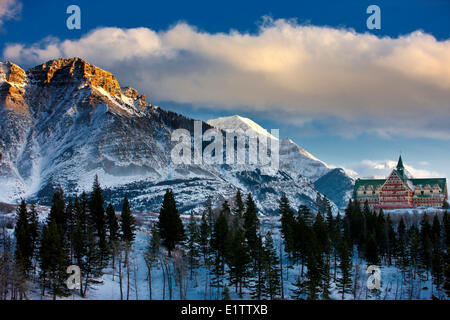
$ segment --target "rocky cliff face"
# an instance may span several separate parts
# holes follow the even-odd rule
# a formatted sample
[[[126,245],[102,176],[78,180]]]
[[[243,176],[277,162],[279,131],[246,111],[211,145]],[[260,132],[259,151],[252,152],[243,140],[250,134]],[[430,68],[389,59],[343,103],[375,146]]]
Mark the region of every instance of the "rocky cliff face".
[[[181,209],[186,211],[197,207],[210,195],[216,200],[230,198],[237,189],[254,193],[258,205],[268,213],[273,213],[277,206],[277,200],[282,192],[287,192],[294,206],[303,203],[313,203],[317,193],[311,179],[294,171],[301,165],[291,164],[272,174],[262,173],[257,166],[237,167],[222,165],[186,165],[178,166],[172,163],[170,156],[174,144],[171,140],[171,131],[182,127],[192,132],[193,120],[149,104],[145,96],[130,87],[121,87],[113,75],[78,58],[53,60],[25,71],[11,63],[0,63],[0,201],[12,202],[22,197],[31,198],[42,203],[48,203],[55,188],[61,186],[68,195],[90,189],[95,173],[104,187],[107,200],[118,205],[126,194],[136,210],[158,210],[165,189],[169,187],[174,190]],[[294,157],[288,161],[303,161]],[[211,127],[204,122],[205,129]]]

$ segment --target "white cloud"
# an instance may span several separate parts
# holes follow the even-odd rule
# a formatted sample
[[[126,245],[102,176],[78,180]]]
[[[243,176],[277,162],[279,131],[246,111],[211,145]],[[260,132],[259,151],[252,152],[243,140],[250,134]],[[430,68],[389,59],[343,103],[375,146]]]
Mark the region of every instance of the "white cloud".
[[[432,36],[419,31],[399,38],[379,37],[369,34],[360,34],[351,30],[299,25],[292,21],[266,19],[256,34],[251,34],[234,31],[227,33],[205,33],[188,24],[180,23],[165,31],[156,32],[147,28],[124,29],[116,28],[99,28],[76,40],[61,40],[49,38],[32,45],[8,44],[3,52],[4,58],[28,65],[42,63],[52,58],[79,56],[116,74],[121,83],[134,86],[144,91],[155,100],[165,100],[213,108],[275,112],[277,116],[298,124],[303,119],[313,119],[327,122],[327,127],[335,133],[345,136],[353,136],[364,131],[387,137],[395,135],[449,139],[450,97],[450,40],[438,41]]]
[[[0,26],[2,26],[4,22],[4,21],[13,19],[17,18],[17,15],[21,13],[22,8],[22,4],[20,1],[14,0],[0,0]]]
[[[355,163],[350,165],[350,172],[354,172],[353,177],[366,178],[383,179],[387,177],[397,165],[397,161],[387,160],[362,160],[361,162]],[[405,168],[410,174],[414,178],[444,177],[445,175],[438,172],[413,167],[407,164],[404,164]]]

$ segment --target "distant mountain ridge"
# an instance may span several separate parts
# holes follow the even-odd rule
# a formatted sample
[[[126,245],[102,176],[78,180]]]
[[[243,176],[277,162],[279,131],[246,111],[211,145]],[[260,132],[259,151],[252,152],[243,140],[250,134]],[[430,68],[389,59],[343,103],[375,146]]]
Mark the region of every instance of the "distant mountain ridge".
[[[125,195],[129,198],[134,209],[144,211],[158,211],[165,188],[172,188],[182,211],[197,210],[209,194],[216,201],[231,198],[238,189],[252,193],[261,212],[265,214],[276,214],[280,194],[285,191],[294,207],[304,203],[313,206],[317,191],[314,182],[332,170],[324,163],[302,149],[289,139],[281,139],[280,144],[280,169],[276,172],[268,174],[261,171],[258,165],[233,166],[227,165],[175,165],[169,157],[175,142],[171,141],[171,132],[182,127],[193,133],[194,120],[149,104],[145,95],[130,87],[121,87],[114,75],[78,58],[53,60],[25,71],[11,62],[0,63],[0,189],[0,201],[13,202],[23,197],[47,204],[53,191],[60,185],[69,196],[90,189],[95,173],[105,190],[105,198],[117,206]],[[221,118],[202,123],[204,130],[213,126],[225,131],[225,122],[233,126],[247,126],[259,134],[270,134],[251,120],[237,116],[232,119]],[[346,188],[349,177],[344,174],[342,184]]]

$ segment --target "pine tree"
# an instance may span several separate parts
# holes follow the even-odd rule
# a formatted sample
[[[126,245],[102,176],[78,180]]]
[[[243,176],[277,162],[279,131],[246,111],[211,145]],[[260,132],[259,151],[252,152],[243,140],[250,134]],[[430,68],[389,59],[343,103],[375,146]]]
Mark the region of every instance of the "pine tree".
[[[420,232],[420,261],[422,266],[424,267],[425,271],[431,270],[432,250],[432,233],[431,226],[428,220],[428,217],[426,213],[424,213],[421,220],[420,225],[421,225]],[[427,277],[428,279],[428,274]]]
[[[210,243],[211,225],[209,224],[209,220],[206,215],[212,216],[212,210],[210,205],[211,201],[207,201],[205,208],[202,214],[200,227],[199,232],[199,239],[198,237],[200,253],[203,259],[203,263],[205,267],[205,285],[204,298],[207,298],[208,281],[207,278],[209,274],[210,260],[210,255],[211,251]]]
[[[386,221],[384,215],[383,210],[381,209],[376,219],[375,226],[375,240],[376,240],[379,252],[379,255],[381,259],[385,258],[387,254],[388,241],[388,237]]]
[[[411,264],[409,262],[408,247],[406,230],[405,223],[402,217],[397,228],[398,237],[398,241],[396,255],[396,265],[400,268],[402,276],[402,282],[404,281],[408,270],[408,266]]]
[[[31,208],[29,214],[29,223],[30,233],[32,241],[32,256],[35,256],[37,251],[39,240],[39,223],[38,214],[36,210],[36,206],[32,203]]]
[[[52,204],[50,212],[48,218],[49,223],[54,222],[58,229],[61,234],[65,234],[67,228],[67,224],[66,209],[63,190],[60,187],[54,194],[52,200]]]
[[[319,267],[321,275],[321,284],[322,296],[327,300],[329,295],[330,281],[330,268],[329,263],[330,243],[327,225],[323,219],[322,214],[319,212],[316,217],[315,221],[313,225],[313,231],[317,240],[317,246],[318,250],[316,253],[319,257],[318,261],[319,263],[318,267]]]
[[[32,254],[33,246],[32,241],[33,241],[31,232],[30,231],[30,224],[28,219],[28,215],[27,206],[24,199],[22,199],[21,203],[17,209],[16,214],[16,223],[14,233],[16,241],[15,254],[15,261],[22,274],[23,277],[26,277],[32,265]]]
[[[72,242],[73,247],[75,264],[79,266],[84,275],[85,267],[85,260],[87,249],[87,202],[86,197],[87,196],[83,195],[80,202],[79,198],[75,198],[74,205],[75,222],[74,231]],[[83,280],[80,288],[80,295],[84,296]]]
[[[294,231],[296,227],[295,225],[296,223],[293,210],[291,209],[289,201],[285,193],[283,193],[280,199],[279,208],[281,227],[281,232],[284,242],[285,247],[285,251],[291,256],[294,252]]]
[[[268,296],[271,300],[280,295],[281,284],[280,283],[280,262],[276,252],[271,232],[270,231],[266,233],[264,245],[266,265],[266,279],[267,283],[266,287]]]
[[[340,293],[343,301],[345,297],[345,293],[351,293],[352,277],[351,272],[352,268],[351,253],[350,249],[349,249],[347,241],[341,239],[338,252],[339,254],[339,267],[342,275],[338,279],[336,285],[338,289],[338,293]]]
[[[328,230],[327,226],[323,219],[322,214],[319,212],[317,215],[313,225],[313,229],[315,233],[318,243],[319,249],[321,253],[327,254],[329,253],[330,245],[329,239]]]
[[[199,232],[199,239],[198,237],[200,251],[202,255],[204,264],[207,265],[209,264],[209,260],[208,257],[210,250],[209,245],[209,241],[211,230],[206,217],[206,213],[204,212],[203,211]]]
[[[257,249],[257,233],[259,225],[259,220],[257,214],[257,209],[250,192],[247,197],[246,204],[246,209],[244,215],[244,222],[243,226],[246,239],[250,250],[253,252]]]
[[[307,279],[304,284],[305,286],[305,291],[309,300],[315,300],[318,298],[318,294],[320,289],[320,285],[322,280],[322,275],[320,266],[321,264],[321,256],[315,253],[319,250],[318,249],[317,240],[313,238],[312,245],[308,251],[306,263],[307,267],[307,271],[306,276]]]
[[[298,209],[298,215],[303,217],[303,219],[305,222],[307,226],[311,227],[313,224],[315,220],[314,214],[311,211],[306,205],[300,205]]]
[[[211,247],[214,251],[215,255],[215,264],[217,268],[218,273],[223,274],[224,270],[225,260],[227,253],[227,242],[228,234],[229,230],[227,221],[225,216],[224,211],[221,211],[217,219],[214,224],[211,239]]]
[[[245,212],[245,206],[243,201],[242,198],[240,190],[238,190],[235,197],[235,206],[233,211],[234,215],[241,219],[243,218],[244,210]]]
[[[409,260],[410,266],[413,272],[413,278],[415,279],[417,274],[422,279],[425,268],[422,263],[421,254],[421,243],[420,234],[418,228],[414,225],[408,230],[409,236],[409,246],[408,250]]]
[[[109,234],[109,243],[111,244],[118,240],[119,238],[119,225],[117,217],[114,209],[111,203],[107,206],[106,213],[106,217],[107,227]]]
[[[103,250],[99,246],[95,233],[95,228],[91,225],[88,224],[86,232],[86,250],[84,258],[84,263],[80,266],[82,277],[84,281],[83,290],[82,296],[85,297],[90,283],[94,278],[102,276],[102,272],[104,255]]]
[[[168,254],[170,257],[172,251],[176,245],[185,239],[185,233],[183,225],[177,209],[175,200],[173,192],[169,189],[167,189],[164,198],[160,211],[158,225],[159,233],[161,237],[162,243],[168,250]]]
[[[294,255],[293,257],[295,261],[300,260],[301,266],[301,271],[300,278],[303,277],[305,261],[306,261],[309,250],[311,246],[315,245],[314,241],[313,232],[312,226],[309,225],[305,222],[303,214],[298,214],[296,218],[295,225],[293,240],[294,244]]]
[[[157,261],[160,253],[160,237],[156,225],[153,225],[150,232],[151,234],[147,248],[144,254],[144,259],[146,263],[147,267],[147,276],[149,287],[149,295],[150,301],[152,298],[152,270],[154,265]]]
[[[261,235],[257,235],[255,243],[256,247],[253,252],[253,261],[254,259],[253,268],[253,274],[255,278],[250,286],[251,295],[253,299],[260,300],[265,299],[267,295],[267,290],[266,283],[267,285],[266,262],[266,256],[262,241]]]
[[[444,259],[445,257],[440,245],[439,242],[436,241],[433,246],[432,252],[431,265],[431,272],[433,280],[433,284],[435,285],[438,292],[439,293],[441,289],[444,282]]]
[[[54,301],[58,295],[66,295],[67,289],[65,282],[66,278],[67,278],[66,269],[68,265],[68,259],[64,244],[64,236],[62,233],[55,220],[49,220],[47,225],[43,229],[40,251],[40,262],[41,276],[42,277],[44,288],[47,282],[52,291]]]
[[[190,218],[187,230],[188,231],[187,248],[187,255],[190,271],[190,279],[192,280],[194,271],[199,265],[199,259],[200,255],[198,246],[199,230],[197,223],[194,217],[193,212],[191,212]]]
[[[447,211],[445,211],[443,215],[443,220],[442,224],[444,235],[444,240],[445,238],[444,244],[445,248],[448,248],[450,245],[450,217]]]
[[[444,261],[444,277],[443,288],[447,296],[447,298],[450,298],[450,247],[447,247],[447,248]]]
[[[245,285],[245,281],[249,274],[248,270],[250,265],[251,261],[247,244],[245,238],[244,231],[240,228],[234,231],[233,237],[231,245],[230,252],[227,259],[230,270],[229,272],[230,282],[231,285],[235,285],[236,292],[239,292],[240,297],[242,297],[242,290]]]
[[[365,255],[366,260],[369,265],[376,265],[380,262],[378,245],[373,234],[370,234],[367,241]]]
[[[213,227],[211,238],[211,248],[214,254],[214,258],[211,271],[214,278],[212,279],[211,286],[217,288],[217,297],[221,293],[221,289],[223,286],[223,278],[225,270],[225,260],[227,256],[227,250],[229,247],[227,241],[229,238],[228,232],[229,232],[227,221],[223,210],[222,210],[216,220]]]
[[[95,177],[89,202],[90,216],[92,223],[95,229],[96,234],[98,238],[99,245],[102,253],[102,257],[101,261],[103,263],[107,253],[106,232],[106,220],[104,208],[104,201],[102,193],[102,189],[99,182],[97,174]]]
[[[386,219],[387,235],[387,246],[386,244],[387,255],[388,265],[392,265],[392,258],[397,250],[397,238],[390,215],[388,214]]]
[[[130,206],[127,197],[124,197],[123,204],[120,221],[121,233],[122,240],[127,243],[130,244],[134,241],[135,237],[135,231],[136,227],[135,224],[135,220],[131,212]]]
[[[431,240],[433,244],[433,246],[436,244],[440,246],[441,246],[441,223],[440,223],[438,215],[436,214],[433,219],[433,222],[431,230]]]

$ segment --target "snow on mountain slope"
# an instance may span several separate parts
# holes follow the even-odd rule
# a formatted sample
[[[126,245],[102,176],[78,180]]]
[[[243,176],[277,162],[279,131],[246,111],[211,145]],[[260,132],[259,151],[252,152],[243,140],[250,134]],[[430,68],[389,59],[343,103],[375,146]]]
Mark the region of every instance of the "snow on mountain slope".
[[[328,173],[331,169],[328,165],[297,145],[290,138],[284,138],[279,142],[280,160],[280,169],[286,170],[292,175],[297,178],[301,176],[306,177],[313,181]],[[250,119],[235,115],[230,117],[224,117],[208,120],[207,123],[214,127],[227,131],[235,131],[242,130],[248,135],[261,135],[276,139],[263,128],[251,120]]]
[[[272,135],[259,125],[250,119],[236,115],[228,117],[220,117],[215,119],[211,119],[205,122],[214,127],[227,131],[236,131],[241,130],[249,135],[252,134],[262,135],[274,139],[278,139]]]
[[[105,192],[105,198],[118,207],[126,194],[135,210],[146,211],[158,211],[165,189],[170,187],[174,190],[181,212],[199,209],[209,195],[216,201],[231,198],[239,188],[243,193],[252,192],[258,206],[264,214],[276,214],[280,194],[285,191],[294,207],[304,203],[313,206],[317,193],[311,181],[329,168],[290,141],[281,141],[280,150],[282,158],[280,170],[266,173],[257,165],[174,165],[170,156],[175,142],[171,142],[171,131],[181,128],[193,133],[194,120],[149,104],[145,97],[132,88],[120,86],[114,75],[78,58],[53,60],[25,71],[11,63],[1,64],[0,71],[0,201],[13,202],[24,196],[39,203],[48,204],[55,189],[61,186],[68,196],[91,189],[94,175],[98,175]],[[225,118],[213,124],[223,126],[230,123],[233,128],[249,129],[269,137],[269,133],[251,120],[236,116],[231,122]],[[210,128],[209,124],[203,123],[205,129]]]

